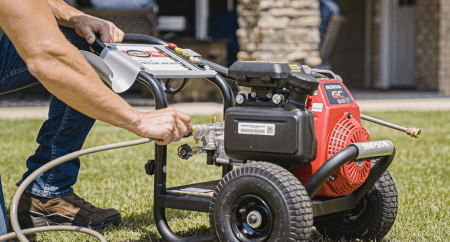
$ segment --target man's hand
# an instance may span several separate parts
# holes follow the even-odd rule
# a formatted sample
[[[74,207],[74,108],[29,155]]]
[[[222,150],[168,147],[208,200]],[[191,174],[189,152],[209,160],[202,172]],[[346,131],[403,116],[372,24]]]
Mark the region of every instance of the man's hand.
[[[145,113],[141,113],[140,123],[137,126],[136,134],[142,137],[149,137],[157,139],[156,142],[159,145],[167,145],[172,142],[176,142],[180,140],[191,131],[192,127],[191,120],[189,116],[175,109],[171,108],[167,108]]]
[[[68,27],[75,29],[80,36],[84,38],[91,44],[95,41],[95,33],[100,33],[102,42],[107,43],[118,43],[122,41],[124,36],[124,33],[112,23],[108,21],[97,18],[86,14],[70,6],[62,0],[46,0],[59,26],[63,26]]]
[[[70,18],[69,22],[70,22],[72,26],[79,35],[87,40],[88,43],[91,44],[95,41],[95,33],[99,33],[101,37],[101,41],[105,43],[121,43],[124,37],[124,32],[118,28],[111,22],[104,20],[88,15],[81,15]]]

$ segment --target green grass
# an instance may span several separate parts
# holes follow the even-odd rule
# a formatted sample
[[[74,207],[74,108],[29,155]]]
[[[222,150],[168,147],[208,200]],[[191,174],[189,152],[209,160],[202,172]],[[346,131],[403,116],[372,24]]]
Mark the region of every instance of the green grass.
[[[388,139],[393,141],[397,149],[397,155],[389,170],[396,183],[400,202],[397,219],[386,239],[392,241],[447,241],[450,237],[450,153],[450,112],[376,112],[364,114],[403,125],[422,128],[422,135],[420,139],[412,139],[405,134],[382,126],[363,121],[373,140]],[[160,237],[154,222],[152,209],[153,199],[153,177],[145,174],[144,165],[148,159],[154,158],[154,144],[147,144],[139,146],[97,153],[82,157],[82,165],[77,184],[74,188],[77,194],[96,206],[116,208],[122,214],[123,222],[120,226],[100,231],[108,241],[159,241]],[[0,155],[0,171],[8,211],[14,193],[17,189],[14,184],[19,180],[26,169],[25,161],[37,146],[35,140],[43,120],[0,120]],[[185,142],[193,144],[193,140],[189,139],[169,146],[168,151],[168,186],[180,185],[212,180],[220,178],[221,169],[214,166],[207,166],[204,155],[198,156],[186,161],[179,159],[176,154],[176,149]],[[208,214],[176,210],[167,210],[167,219],[171,227],[176,233],[184,236],[209,233]],[[97,122],[85,143],[84,148],[112,143],[138,139],[134,134],[103,123]],[[34,235],[32,240],[41,241],[95,241],[93,237],[69,232],[53,232]],[[210,123],[211,117],[193,116],[193,123]],[[318,233],[314,232],[312,241],[324,241]]]

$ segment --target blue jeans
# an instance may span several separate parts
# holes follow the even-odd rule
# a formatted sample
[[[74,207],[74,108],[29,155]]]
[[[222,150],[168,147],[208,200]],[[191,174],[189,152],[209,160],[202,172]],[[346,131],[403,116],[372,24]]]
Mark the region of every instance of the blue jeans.
[[[0,236],[6,234],[7,232],[7,228],[6,211],[4,201],[3,193],[1,183],[1,176],[0,178]]]
[[[24,175],[20,183],[29,175],[46,163],[59,157],[81,149],[86,138],[95,121],[67,105],[54,96],[52,96],[50,103],[48,119],[43,124],[40,130],[36,141],[39,145],[34,154],[27,159],[26,163],[28,170]],[[36,84],[38,81],[29,72],[25,63],[20,57],[8,37],[5,34],[0,41],[0,95],[9,92]],[[27,191],[38,196],[50,198],[62,197],[73,192],[72,186],[76,183],[78,174],[80,167],[80,162],[78,158],[62,164],[38,176],[34,182],[27,187]],[[89,44],[72,29],[61,27],[61,30],[69,41],[78,48],[82,50],[89,50]],[[0,202],[0,215],[5,213],[4,203],[2,194]],[[0,234],[5,227],[2,226],[2,221],[0,221]]]
[[[323,40],[323,37],[327,27],[330,19],[332,15],[336,15],[340,14],[340,9],[337,3],[333,0],[319,0],[319,4],[321,20],[321,25],[320,23],[319,29],[321,41]]]

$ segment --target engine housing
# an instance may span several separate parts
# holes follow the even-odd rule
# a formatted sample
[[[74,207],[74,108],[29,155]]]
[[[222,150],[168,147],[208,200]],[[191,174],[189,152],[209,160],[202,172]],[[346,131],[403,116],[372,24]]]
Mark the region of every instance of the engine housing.
[[[358,106],[348,90],[341,81],[327,79],[320,81],[318,90],[312,95],[308,97],[306,108],[314,113],[314,118],[315,134],[318,142],[317,155],[315,159],[310,163],[305,165],[298,165],[293,173],[303,184],[306,184],[309,180],[323,165],[328,160],[334,155],[352,143],[370,141],[370,138],[368,133],[361,124],[360,111]],[[354,191],[365,182],[369,173],[371,165],[371,160],[363,161],[349,161],[333,174],[318,192],[315,196],[334,197],[348,195]]]

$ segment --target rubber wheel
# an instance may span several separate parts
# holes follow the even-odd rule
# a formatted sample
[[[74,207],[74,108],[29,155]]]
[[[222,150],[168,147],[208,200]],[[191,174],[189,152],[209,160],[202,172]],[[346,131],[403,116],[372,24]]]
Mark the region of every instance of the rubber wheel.
[[[247,242],[260,241],[309,241],[311,234],[313,219],[311,203],[307,193],[298,179],[285,169],[275,164],[263,162],[250,162],[228,173],[217,185],[210,204],[209,213],[211,232],[215,241],[243,241]]]
[[[356,206],[352,211],[343,213],[336,213],[330,216],[327,215],[315,218],[314,224],[317,230],[325,237],[333,239],[343,239],[348,240],[355,239],[359,239],[363,241],[379,241],[387,235],[394,223],[396,218],[398,206],[398,197],[395,184],[390,174],[386,171],[375,184],[367,194]]]

